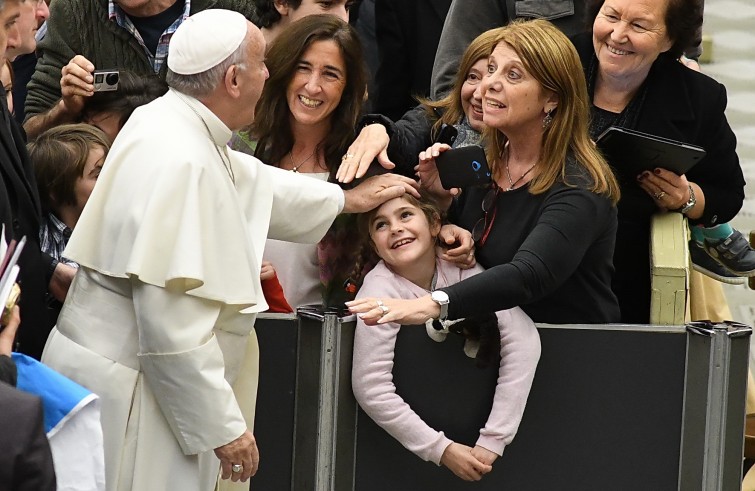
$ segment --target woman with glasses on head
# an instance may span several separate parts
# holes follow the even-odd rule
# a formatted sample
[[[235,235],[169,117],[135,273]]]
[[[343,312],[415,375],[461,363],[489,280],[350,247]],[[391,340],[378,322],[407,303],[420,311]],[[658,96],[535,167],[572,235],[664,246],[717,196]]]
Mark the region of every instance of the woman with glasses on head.
[[[483,140],[494,180],[488,188],[466,188],[456,199],[440,186],[434,159],[450,147],[437,143],[420,154],[420,173],[423,186],[444,202],[454,223],[474,232],[477,260],[487,270],[474,277],[415,300],[382,299],[382,309],[373,297],[349,303],[352,311],[360,314],[366,323],[396,322],[413,325],[431,318],[452,319],[519,306],[536,322],[552,323],[609,323],[619,321],[618,301],[611,290],[612,262],[617,221],[615,205],[619,196],[618,185],[608,165],[595,148],[588,134],[589,111],[586,85],[577,53],[569,40],[548,21],[516,22],[499,29],[497,41],[488,60],[487,72],[481,83],[485,129]]]

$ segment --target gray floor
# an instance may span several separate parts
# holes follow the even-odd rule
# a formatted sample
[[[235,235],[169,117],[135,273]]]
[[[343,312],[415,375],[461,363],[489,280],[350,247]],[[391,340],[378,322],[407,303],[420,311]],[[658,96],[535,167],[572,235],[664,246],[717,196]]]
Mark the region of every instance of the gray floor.
[[[738,153],[747,183],[745,204],[732,224],[746,236],[750,230],[755,230],[755,3],[751,0],[706,0],[704,33],[712,38],[712,63],[702,65],[702,71],[726,86],[729,99],[726,114],[738,140]],[[746,286],[737,286],[725,285],[725,290],[734,319],[755,327],[755,292]]]

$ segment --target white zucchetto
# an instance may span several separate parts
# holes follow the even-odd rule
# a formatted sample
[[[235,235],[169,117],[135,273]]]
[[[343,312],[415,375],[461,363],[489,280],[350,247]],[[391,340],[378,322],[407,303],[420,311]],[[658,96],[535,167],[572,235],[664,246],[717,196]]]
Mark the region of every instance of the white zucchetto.
[[[230,56],[240,46],[247,34],[247,19],[241,14],[234,11],[219,9],[209,9],[197,13],[187,18],[178,28],[170,39],[167,63],[170,70],[177,74],[188,75],[200,73],[216,66]]]

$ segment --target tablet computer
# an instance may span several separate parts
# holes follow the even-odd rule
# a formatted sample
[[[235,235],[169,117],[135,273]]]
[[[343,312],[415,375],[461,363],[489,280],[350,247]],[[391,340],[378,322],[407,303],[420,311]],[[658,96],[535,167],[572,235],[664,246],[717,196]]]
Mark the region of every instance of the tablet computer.
[[[597,138],[598,148],[602,151],[611,166],[618,167],[623,171],[633,172],[638,175],[644,171],[651,171],[656,168],[663,168],[674,172],[679,175],[685,174],[707,154],[703,148],[661,137],[625,128],[611,126]]]
[[[471,186],[488,185],[491,180],[491,175],[483,148],[477,145],[471,145],[443,151],[435,160],[441,183],[444,189],[461,188]]]

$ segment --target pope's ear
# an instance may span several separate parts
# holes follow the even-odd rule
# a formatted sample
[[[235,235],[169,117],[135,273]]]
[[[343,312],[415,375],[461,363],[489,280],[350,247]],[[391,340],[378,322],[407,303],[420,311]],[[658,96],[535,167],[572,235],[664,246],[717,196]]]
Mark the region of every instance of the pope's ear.
[[[239,70],[237,65],[231,65],[225,73],[223,81],[225,87],[228,94],[235,98],[241,97],[240,96],[239,79],[238,74]]]

